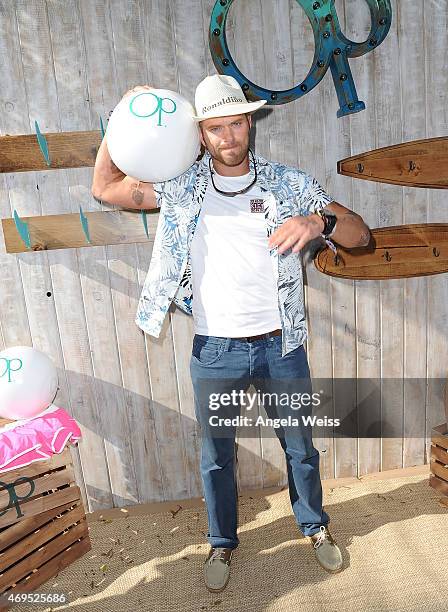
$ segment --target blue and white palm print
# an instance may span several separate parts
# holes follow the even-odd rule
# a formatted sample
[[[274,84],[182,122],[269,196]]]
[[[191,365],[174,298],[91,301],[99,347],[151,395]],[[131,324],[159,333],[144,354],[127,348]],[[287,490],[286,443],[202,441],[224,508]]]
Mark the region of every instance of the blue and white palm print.
[[[135,320],[139,328],[155,337],[159,337],[166,314],[172,301],[187,314],[191,315],[193,295],[191,277],[190,247],[210,177],[209,162],[210,155],[207,151],[202,159],[191,166],[185,173],[174,179],[154,184],[160,212],[151,261],[141,294]],[[289,218],[298,215],[309,215],[326,206],[333,200],[313,177],[300,169],[269,161],[255,154],[258,177],[258,186],[267,193],[264,212],[268,237]],[[307,334],[301,255],[290,250],[280,255],[275,248],[270,251],[278,270],[278,295],[279,311],[282,324],[282,356],[298,347],[305,341]],[[250,159],[250,166],[253,171],[253,163]]]

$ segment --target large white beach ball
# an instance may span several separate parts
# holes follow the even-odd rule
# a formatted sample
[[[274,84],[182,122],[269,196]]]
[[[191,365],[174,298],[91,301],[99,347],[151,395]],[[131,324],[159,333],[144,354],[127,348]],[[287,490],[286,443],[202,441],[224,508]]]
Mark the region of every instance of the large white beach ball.
[[[144,182],[159,182],[175,178],[184,172],[194,163],[200,152],[199,124],[193,119],[194,108],[183,96],[171,90],[147,88],[125,96],[115,108],[109,120],[106,135],[108,148],[111,159],[122,172]]]
[[[34,348],[26,346],[14,346],[0,352],[0,417],[12,420],[30,418],[42,412],[52,403],[58,388],[58,380],[57,371],[51,359],[44,353]]]

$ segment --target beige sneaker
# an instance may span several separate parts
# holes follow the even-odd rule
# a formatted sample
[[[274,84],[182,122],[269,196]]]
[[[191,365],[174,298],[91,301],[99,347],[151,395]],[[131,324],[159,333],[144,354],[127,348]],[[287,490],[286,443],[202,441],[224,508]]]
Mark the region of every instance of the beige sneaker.
[[[208,590],[215,593],[223,591],[227,584],[230,576],[230,564],[233,552],[233,549],[219,547],[217,548],[211,548],[204,566],[204,573],[205,583]]]
[[[342,570],[343,564],[342,554],[337,544],[331,535],[327,526],[320,525],[320,531],[310,536],[317,560],[322,567],[327,571],[332,573],[336,573]]]

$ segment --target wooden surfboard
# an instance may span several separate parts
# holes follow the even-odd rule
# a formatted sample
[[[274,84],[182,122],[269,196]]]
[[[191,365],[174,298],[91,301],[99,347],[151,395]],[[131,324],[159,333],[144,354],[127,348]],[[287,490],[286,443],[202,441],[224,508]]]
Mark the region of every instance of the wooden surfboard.
[[[372,237],[371,241],[367,247],[348,249],[338,246],[336,256],[328,246],[320,251],[314,259],[316,268],[321,272],[331,276],[343,278],[365,280],[395,279],[431,275],[448,272],[448,224],[440,223],[433,224],[419,224],[384,227],[371,230]]]
[[[378,149],[338,161],[337,168],[339,174],[361,179],[406,186],[443,189],[448,188],[448,136],[429,139],[412,141]]]

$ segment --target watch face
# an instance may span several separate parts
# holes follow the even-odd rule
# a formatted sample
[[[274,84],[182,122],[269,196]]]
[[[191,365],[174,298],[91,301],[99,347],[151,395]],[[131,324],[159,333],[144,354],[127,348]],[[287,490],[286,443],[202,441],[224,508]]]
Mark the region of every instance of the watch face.
[[[335,215],[325,213],[324,217],[325,223],[323,234],[326,236],[330,235],[334,229],[336,224],[337,218]]]

